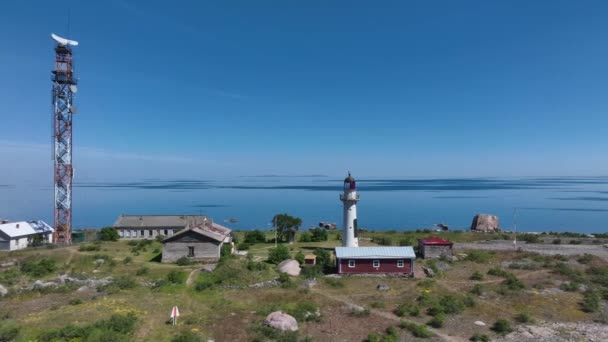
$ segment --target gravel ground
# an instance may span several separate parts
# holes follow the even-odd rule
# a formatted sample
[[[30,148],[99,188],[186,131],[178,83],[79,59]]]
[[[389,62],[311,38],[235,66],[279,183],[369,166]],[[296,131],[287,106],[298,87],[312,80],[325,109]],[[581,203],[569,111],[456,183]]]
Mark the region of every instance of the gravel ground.
[[[608,261],[608,248],[603,245],[574,245],[534,244],[528,244],[524,242],[518,242],[516,247],[513,245],[513,241],[499,240],[493,240],[491,241],[484,241],[473,243],[454,243],[454,250],[457,252],[466,249],[500,250],[513,250],[520,249],[525,251],[536,252],[541,254],[554,255],[558,254],[565,255],[582,255],[586,253],[594,255]]]
[[[536,326],[525,325],[519,327],[513,332],[504,337],[499,338],[495,341],[506,342],[560,342],[599,341],[608,341],[608,326],[595,323],[547,323]]]

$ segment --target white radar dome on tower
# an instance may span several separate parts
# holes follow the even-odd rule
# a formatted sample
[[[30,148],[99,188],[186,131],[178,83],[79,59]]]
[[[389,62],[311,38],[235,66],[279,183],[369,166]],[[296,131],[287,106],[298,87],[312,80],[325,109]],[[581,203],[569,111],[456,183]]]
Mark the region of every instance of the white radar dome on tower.
[[[52,39],[58,44],[64,46],[76,46],[79,44],[78,41],[66,39],[58,36],[52,33],[51,36]]]

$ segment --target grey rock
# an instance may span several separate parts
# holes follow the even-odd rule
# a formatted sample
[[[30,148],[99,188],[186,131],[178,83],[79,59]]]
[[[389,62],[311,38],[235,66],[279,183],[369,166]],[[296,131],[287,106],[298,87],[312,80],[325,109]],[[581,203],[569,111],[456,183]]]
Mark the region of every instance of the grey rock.
[[[101,259],[97,259],[94,261],[95,265],[101,265],[105,263],[105,260],[100,258]]]
[[[423,270],[427,276],[432,278],[433,277],[435,276],[435,272],[430,268],[426,267],[423,267]]]
[[[8,294],[8,289],[2,285],[0,283],[0,297],[3,297]]]
[[[382,283],[377,285],[377,290],[380,291],[386,291],[390,290],[390,288],[388,284]]]
[[[303,281],[302,287],[310,289],[314,287],[318,284],[318,282],[317,280],[313,278],[314,279],[307,279]]]
[[[298,331],[298,323],[294,317],[281,311],[276,311],[269,314],[264,321],[264,324],[270,327],[283,331]]]

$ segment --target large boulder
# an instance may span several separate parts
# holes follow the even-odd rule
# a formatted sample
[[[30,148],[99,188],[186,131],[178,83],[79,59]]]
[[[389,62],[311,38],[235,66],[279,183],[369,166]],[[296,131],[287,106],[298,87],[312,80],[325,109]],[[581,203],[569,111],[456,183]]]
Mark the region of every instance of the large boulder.
[[[471,231],[487,232],[491,232],[500,231],[499,220],[498,216],[486,214],[476,214],[471,225]]]
[[[289,260],[285,260],[278,264],[277,269],[279,272],[286,273],[291,276],[297,276],[300,274],[301,270],[299,263],[296,260],[292,259],[287,259]]]
[[[298,324],[295,318],[288,314],[284,313],[281,311],[276,311],[269,314],[265,320],[264,324],[273,328],[283,331],[298,331]]]

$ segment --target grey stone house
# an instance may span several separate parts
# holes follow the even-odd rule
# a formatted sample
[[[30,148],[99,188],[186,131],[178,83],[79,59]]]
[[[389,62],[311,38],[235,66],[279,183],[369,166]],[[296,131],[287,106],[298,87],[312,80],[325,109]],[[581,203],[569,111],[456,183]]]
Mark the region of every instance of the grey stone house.
[[[121,239],[154,239],[158,236],[168,237],[173,235],[179,231],[190,227],[202,224],[206,224],[211,222],[208,217],[196,215],[127,215],[121,214],[112,226],[117,230]]]
[[[210,222],[185,229],[163,240],[162,263],[172,263],[183,257],[189,258],[195,261],[204,262],[216,262],[219,260],[222,247],[225,243],[231,244],[232,240],[231,234],[231,230],[220,225]]]
[[[450,257],[454,254],[452,252],[453,246],[453,242],[436,237],[432,237],[428,238],[419,240],[419,252],[424,259],[435,258],[440,258],[441,256]]]

